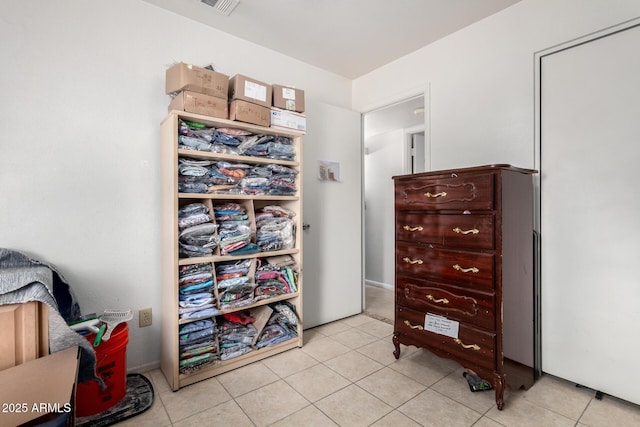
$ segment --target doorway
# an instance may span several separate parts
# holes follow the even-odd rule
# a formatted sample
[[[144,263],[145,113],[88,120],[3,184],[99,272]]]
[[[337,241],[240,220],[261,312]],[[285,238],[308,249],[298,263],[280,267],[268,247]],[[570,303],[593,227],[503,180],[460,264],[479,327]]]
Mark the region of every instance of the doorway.
[[[364,311],[368,314],[388,320],[393,320],[394,252],[395,248],[394,221],[394,201],[393,176],[424,171],[428,168],[428,145],[425,136],[425,96],[422,94],[363,114],[363,129],[364,159],[363,163],[364,191],[364,262],[365,286]]]

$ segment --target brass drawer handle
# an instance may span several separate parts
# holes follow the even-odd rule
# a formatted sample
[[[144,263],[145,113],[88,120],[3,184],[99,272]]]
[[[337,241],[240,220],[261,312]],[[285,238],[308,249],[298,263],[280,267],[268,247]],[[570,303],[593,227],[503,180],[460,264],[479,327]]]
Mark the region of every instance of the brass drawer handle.
[[[426,299],[427,299],[435,303],[449,304],[449,300],[446,298],[437,299],[430,294],[426,295]]]
[[[466,349],[472,349],[476,351],[479,351],[481,348],[477,344],[467,345],[463,343],[460,339],[457,338],[453,340],[455,343],[460,345],[461,346]]]
[[[468,230],[463,230],[458,227],[457,227],[452,230],[456,233],[465,235],[470,234],[478,234],[479,232],[479,230],[475,228]]]
[[[404,256],[403,261],[410,264],[419,264],[419,265],[423,264],[423,260],[419,259],[413,260],[407,257],[405,257]]]
[[[441,192],[433,194],[429,192],[428,192],[424,194],[425,197],[430,198],[446,197],[447,193],[445,192]]]
[[[405,320],[404,323],[407,326],[413,329],[422,330],[424,330],[423,326],[419,325],[412,325],[409,321]]]
[[[460,265],[456,264],[457,265],[453,265],[453,268],[458,271],[460,271],[464,273],[470,272],[474,273],[478,273],[479,271],[479,269],[475,267],[466,268],[462,268]]]
[[[412,227],[408,225],[404,225],[403,228],[404,230],[413,232],[414,231],[423,231],[423,227],[422,226]]]

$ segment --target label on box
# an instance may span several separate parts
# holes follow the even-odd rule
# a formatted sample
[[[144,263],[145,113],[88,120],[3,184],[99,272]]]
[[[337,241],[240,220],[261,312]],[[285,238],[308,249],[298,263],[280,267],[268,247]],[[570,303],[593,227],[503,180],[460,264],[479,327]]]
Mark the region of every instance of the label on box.
[[[448,319],[446,317],[435,315],[436,314],[426,313],[425,320],[424,329],[431,332],[447,336],[453,338],[458,338],[459,326],[459,322]]]
[[[244,96],[251,98],[256,99],[263,102],[266,102],[267,94],[267,87],[250,81],[245,81]]]
[[[295,93],[296,92],[295,89],[289,88],[282,88],[282,97],[285,99],[294,100],[294,102],[296,98]]]

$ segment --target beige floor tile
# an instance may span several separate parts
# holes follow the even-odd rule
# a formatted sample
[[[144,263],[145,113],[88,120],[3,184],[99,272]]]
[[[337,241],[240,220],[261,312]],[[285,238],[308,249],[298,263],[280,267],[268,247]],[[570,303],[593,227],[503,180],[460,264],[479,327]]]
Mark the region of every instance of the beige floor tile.
[[[351,385],[319,401],[315,404],[318,408],[340,426],[350,427],[367,426],[380,419],[393,410],[390,406],[381,401],[356,385]]]
[[[164,375],[160,369],[155,369],[144,373],[146,377],[151,379],[155,394],[162,392],[171,390],[171,389]]]
[[[295,348],[263,360],[264,364],[281,378],[283,378],[295,373],[301,371],[319,363],[317,360],[308,355],[299,348]]]
[[[576,387],[575,384],[553,376],[545,374],[527,391],[523,394],[523,398],[534,404],[551,410],[573,420],[577,420],[581,417],[593,395],[593,391],[589,389]]]
[[[325,362],[325,365],[349,380],[355,382],[383,368],[383,365],[355,351],[352,351],[336,357]]]
[[[151,407],[144,412],[117,424],[118,427],[158,427],[171,426],[171,421],[167,413],[161,400],[156,396]]]
[[[503,427],[502,425],[495,421],[485,416],[484,416],[474,424],[473,423],[473,427]]]
[[[484,413],[495,405],[495,391],[491,390],[476,392],[471,392],[467,381],[463,376],[464,368],[459,368],[435,384],[430,388],[460,403],[481,413]]]
[[[266,426],[285,418],[310,404],[304,397],[297,392],[283,380],[278,381],[265,386],[236,398],[236,401],[242,409],[257,426]]]
[[[255,426],[234,400],[230,400],[207,410],[196,414],[179,422],[173,424],[173,427],[191,427],[214,426],[252,427]]]
[[[276,381],[280,378],[270,370],[261,362],[256,362],[220,375],[216,377],[228,392],[234,397],[236,397]]]
[[[415,397],[427,388],[423,385],[414,381],[402,374],[389,368],[384,368],[356,382],[359,386],[389,405],[395,408]]]
[[[295,413],[271,425],[270,427],[299,427],[303,426],[316,427],[333,427],[338,426],[334,422],[313,405],[310,405]]]
[[[352,349],[355,349],[371,343],[377,340],[378,338],[365,332],[357,328],[353,328],[346,331],[333,335],[331,338],[340,343]]]
[[[393,290],[367,285],[365,288],[365,312],[376,317],[387,319],[393,322],[394,316],[394,292]]]
[[[579,422],[591,427],[608,427],[614,425],[617,427],[625,427],[640,426],[640,406],[611,396],[604,396],[602,400],[592,399],[586,409]]]
[[[175,392],[169,390],[158,394],[170,418],[173,423],[184,419],[194,414],[201,412],[219,404],[228,401],[231,397],[216,378],[211,378],[185,387]]]
[[[395,362],[396,360],[393,354],[394,349],[395,349],[390,339],[389,340],[381,339],[383,340],[378,340],[355,350],[361,353],[374,360],[384,365],[388,365]]]
[[[460,367],[456,362],[436,356],[426,350],[422,349],[406,355],[401,354],[400,359],[387,366],[417,381],[426,386],[430,386]]]
[[[327,336],[323,334],[318,330],[314,328],[312,329],[304,330],[303,333],[303,344],[305,345],[313,341],[314,340],[326,337]]]
[[[371,321],[371,318],[365,315],[361,314],[353,316],[343,319],[341,321],[350,326],[355,327]]]
[[[321,362],[325,361],[350,351],[350,348],[336,341],[329,337],[325,337],[313,341],[302,347],[302,351]]]
[[[398,408],[399,411],[420,424],[424,426],[428,426],[467,427],[472,425],[481,418],[481,414],[432,390],[428,389],[403,405]]]
[[[319,364],[285,378],[285,381],[311,402],[315,402],[349,385],[349,381],[337,373],[322,364]]]
[[[369,319],[371,320],[356,327],[365,332],[378,338],[383,338],[388,337],[390,343],[393,332],[393,325],[374,319]]]
[[[353,327],[346,323],[342,320],[337,320],[339,321],[332,322],[313,328],[312,331],[316,331],[326,336],[331,336],[341,332],[343,332],[352,328]]]
[[[420,427],[420,425],[403,414],[395,410],[384,416],[382,419],[381,419],[371,425],[371,427]]]
[[[565,427],[574,426],[577,422],[545,408],[540,407],[523,398],[524,393],[513,392],[505,401],[504,410],[499,410],[495,406],[485,414],[486,417],[508,427],[538,427],[542,426],[549,427]]]

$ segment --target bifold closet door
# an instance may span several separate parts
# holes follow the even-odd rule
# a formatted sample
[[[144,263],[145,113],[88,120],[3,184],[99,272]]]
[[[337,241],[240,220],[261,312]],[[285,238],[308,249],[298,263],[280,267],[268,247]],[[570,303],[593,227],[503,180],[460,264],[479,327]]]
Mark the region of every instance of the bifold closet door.
[[[310,226],[304,233],[303,255],[304,263],[304,287],[303,308],[305,329],[360,313],[362,309],[363,281],[362,262],[362,166],[361,115],[353,111],[322,103],[308,102],[307,107],[308,127],[303,144],[304,171],[303,176],[304,199],[303,204],[303,222]],[[339,163],[339,181],[323,181],[319,179],[319,161]]]
[[[543,371],[640,405],[640,389],[637,383],[637,362],[640,351],[640,161],[640,28],[635,26],[542,56],[540,60],[540,195],[542,338],[542,365]]]

